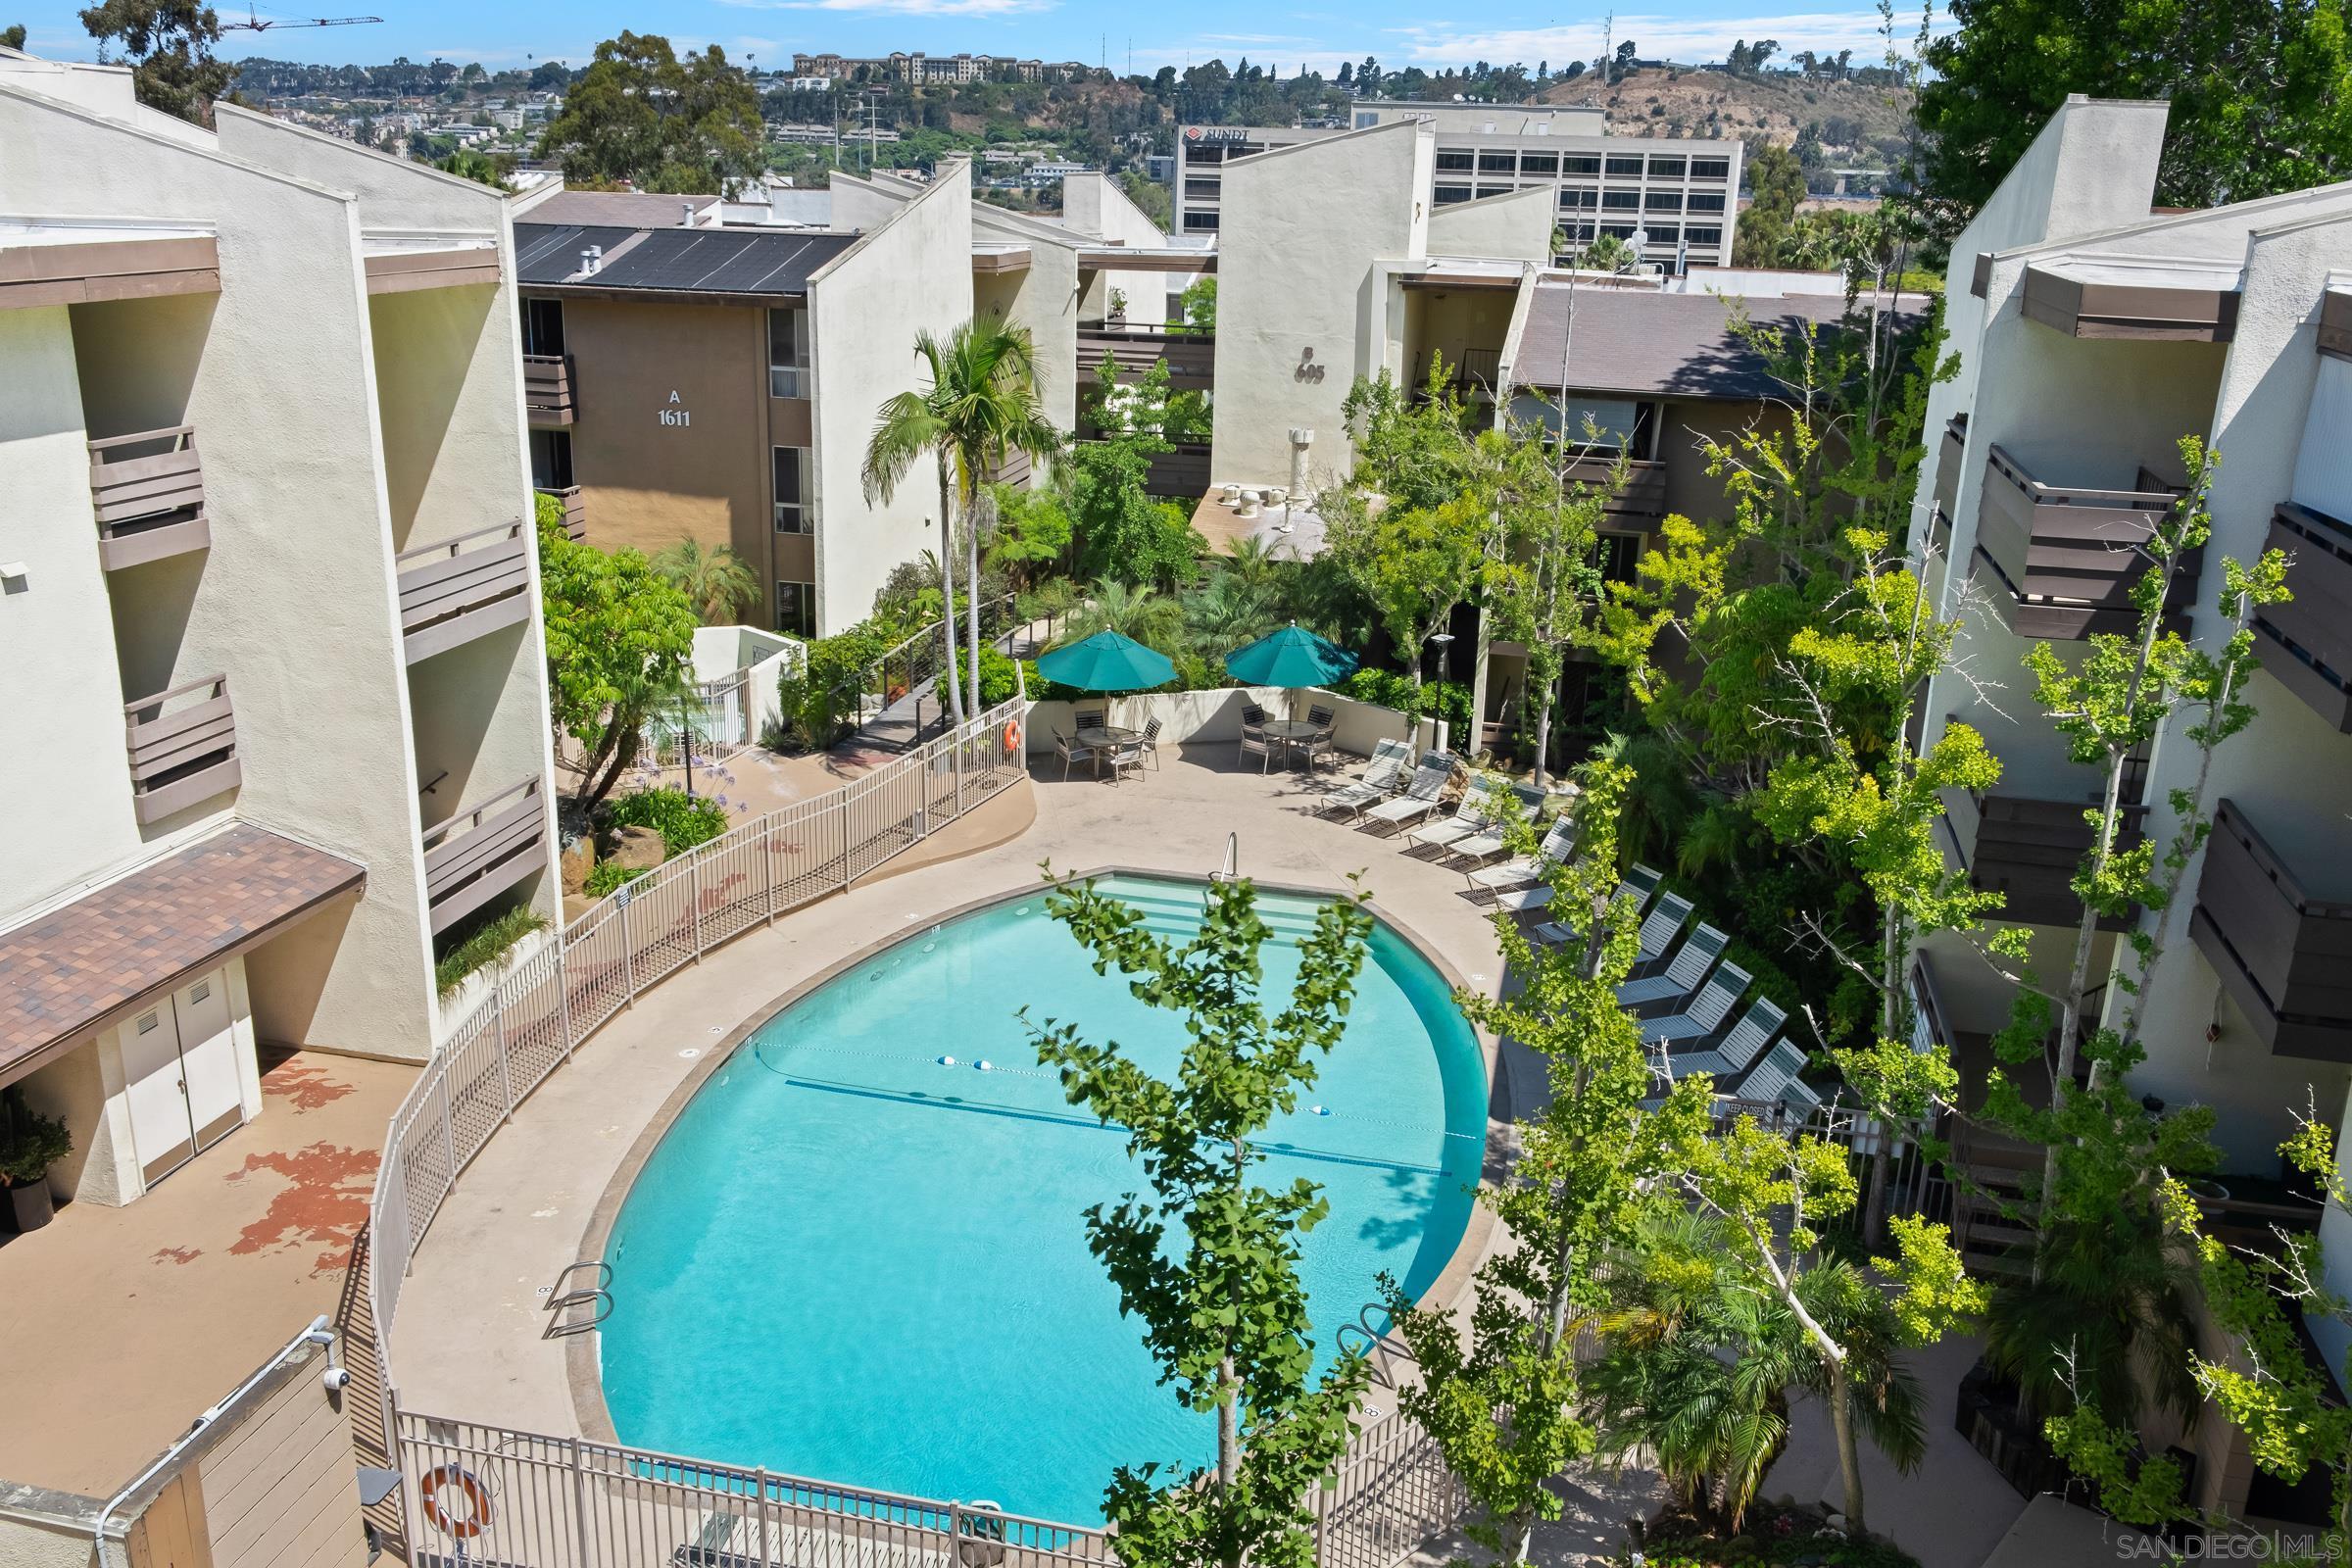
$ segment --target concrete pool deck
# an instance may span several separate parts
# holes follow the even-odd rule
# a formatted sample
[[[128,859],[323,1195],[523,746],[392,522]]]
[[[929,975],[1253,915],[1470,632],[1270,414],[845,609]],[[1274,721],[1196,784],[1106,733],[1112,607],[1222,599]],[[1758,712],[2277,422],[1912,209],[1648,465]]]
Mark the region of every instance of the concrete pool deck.
[[[1201,877],[1221,864],[1229,832],[1240,834],[1242,870],[1270,883],[1336,890],[1360,869],[1377,907],[1475,989],[1493,995],[1502,974],[1487,914],[1463,898],[1461,874],[1406,858],[1399,845],[1313,815],[1331,780],[1237,768],[1232,746],[1211,746],[1113,786],[1080,774],[1064,784],[1051,763],[1034,774],[1035,822],[1010,842],[867,883],[748,935],[673,976],[609,1023],[526,1102],[465,1174],[418,1250],[390,1340],[391,1369],[405,1408],[424,1414],[485,1419],[549,1435],[585,1435],[566,1370],[568,1341],[543,1339],[542,1298],[562,1267],[577,1259],[597,1209],[645,1130],[707,1057],[783,996],[873,944],[938,919],[947,910],[1035,884],[1042,859],[1067,870],[1110,864]],[[1541,1092],[1541,1072],[1523,1055],[1499,1076],[1521,1096]]]

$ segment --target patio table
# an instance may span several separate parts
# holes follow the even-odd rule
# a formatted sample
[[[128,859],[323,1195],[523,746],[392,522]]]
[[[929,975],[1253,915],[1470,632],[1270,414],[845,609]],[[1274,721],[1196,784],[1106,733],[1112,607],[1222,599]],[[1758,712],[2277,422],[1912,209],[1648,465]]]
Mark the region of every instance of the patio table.
[[[1309,719],[1267,720],[1262,727],[1268,739],[1283,742],[1286,752],[1286,766],[1288,763],[1288,753],[1298,743],[1312,740],[1323,731],[1323,726]]]

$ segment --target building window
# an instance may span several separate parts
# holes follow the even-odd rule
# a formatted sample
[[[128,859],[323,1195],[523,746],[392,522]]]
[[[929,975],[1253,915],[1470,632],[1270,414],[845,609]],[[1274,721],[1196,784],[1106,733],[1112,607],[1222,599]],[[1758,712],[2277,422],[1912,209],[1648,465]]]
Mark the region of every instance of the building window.
[[[797,398],[808,396],[808,348],[806,311],[797,307],[775,307],[768,310],[768,327],[771,397]]]
[[[1696,247],[1713,247],[1721,245],[1723,232],[1720,226],[1694,226],[1685,229],[1684,238],[1688,244]]]
[[[1480,186],[1477,191],[1478,200],[1510,194],[1512,187],[1506,186]]]
[[[1679,213],[1684,205],[1681,192],[1652,190],[1646,193],[1643,203],[1644,210],[1651,212]]]
[[[1680,180],[1685,176],[1687,161],[1683,156],[1651,156],[1648,161],[1647,174],[1650,179],[1667,179]]]
[[[529,432],[532,483],[535,490],[565,490],[573,484],[570,434],[569,430],[533,428]]]
[[[1379,123],[1378,112],[1358,111],[1353,117],[1353,123],[1355,129],[1368,128]]]
[[[1563,210],[1580,211],[1591,211],[1598,206],[1598,193],[1595,189],[1577,187],[1562,187],[1559,192],[1559,205]]]
[[[1478,171],[1482,173],[1513,174],[1516,171],[1516,154],[1512,151],[1482,151],[1478,156]]]
[[[1690,161],[1690,176],[1695,179],[1728,179],[1730,165],[1728,158],[1695,158]]]
[[[808,466],[807,449],[775,446],[772,450],[774,494],[774,528],[779,534],[806,534],[811,531],[807,483]]]
[[[1600,155],[1563,154],[1561,158],[1561,173],[1571,175],[1598,175],[1601,171],[1601,160]]]
[[[1530,175],[1551,176],[1557,173],[1558,154],[1544,152],[1540,153],[1526,153],[1521,155],[1521,173]]]
[[[1186,145],[1186,162],[1192,164],[1220,164],[1224,158],[1224,147],[1220,145],[1208,145],[1194,143]]]
[[[774,629],[779,632],[803,638],[812,637],[814,633],[814,589],[811,583],[778,580],[775,584],[775,605]]]
[[[525,355],[560,357],[566,352],[562,300],[554,299],[526,299],[523,303],[522,331],[522,351]]]
[[[1215,231],[1218,227],[1218,214],[1213,211],[1188,211],[1184,216],[1184,228],[1189,231]]]
[[[1643,174],[1643,159],[1639,155],[1610,155],[1605,160],[1605,172],[1612,176],[1627,176],[1639,178]]]
[[[1439,149],[1436,154],[1436,170],[1443,172],[1471,172],[1476,167],[1473,152],[1463,149]]]
[[[1598,225],[1599,232],[1620,239],[1630,241],[1638,226],[1629,222],[1606,222]]]
[[[1441,184],[1434,187],[1434,202],[1438,205],[1455,204],[1472,200],[1472,190],[1469,186]]]
[[[1611,190],[1601,193],[1601,205],[1604,210],[1628,212],[1639,211],[1641,203],[1641,192],[1629,190]]]
[[[1221,178],[1214,176],[1188,176],[1185,182],[1185,194],[1188,199],[1200,199],[1215,200],[1221,197]]]
[[[1725,196],[1719,192],[1695,192],[1687,197],[1687,211],[1693,213],[1722,213],[1725,209]]]
[[[1602,532],[1597,537],[1601,579],[1608,582],[1629,583],[1636,581],[1637,564],[1644,550],[1644,536],[1638,534]]]

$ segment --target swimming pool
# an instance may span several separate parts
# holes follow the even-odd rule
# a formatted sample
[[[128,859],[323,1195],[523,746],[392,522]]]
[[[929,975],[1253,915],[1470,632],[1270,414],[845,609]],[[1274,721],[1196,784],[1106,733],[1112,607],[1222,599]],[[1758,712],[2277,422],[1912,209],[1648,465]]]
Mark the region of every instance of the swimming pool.
[[[640,1446],[936,1498],[984,1499],[1028,1516],[1093,1524],[1115,1463],[1202,1462],[1214,1452],[1211,1421],[1177,1406],[1086,1245],[1081,1209],[1142,1185],[1120,1135],[1066,1103],[1054,1075],[1040,1066],[1015,1010],[1081,1021],[1089,1040],[1113,1039],[1155,1073],[1169,1073],[1185,1040],[1179,1019],[1137,1003],[1118,974],[1095,976],[1085,951],[1032,892],[923,930],[827,981],[757,1028],[689,1101],[632,1184],[607,1243],[615,1306],[600,1343],[602,1389],[618,1438]],[[1377,921],[1345,1036],[1297,1110],[1268,1127],[1258,1182],[1277,1186],[1303,1172],[1324,1187],[1332,1214],[1304,1240],[1302,1266],[1321,1359],[1390,1271],[1417,1295],[1439,1275],[1464,1231],[1483,1155],[1486,1095],[1481,1051],[1437,969],[1392,927]],[[1258,909],[1276,933],[1262,954],[1269,1009],[1288,994],[1319,900],[1261,891]],[[1116,875],[1102,885],[1145,910],[1152,928],[1181,938],[1199,927],[1200,884]]]

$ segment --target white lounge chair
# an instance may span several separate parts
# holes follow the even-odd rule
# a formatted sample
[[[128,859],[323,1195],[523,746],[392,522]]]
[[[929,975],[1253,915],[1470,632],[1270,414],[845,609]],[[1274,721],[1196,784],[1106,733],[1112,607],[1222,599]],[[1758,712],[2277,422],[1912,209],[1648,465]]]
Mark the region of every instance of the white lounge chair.
[[[1623,1005],[1631,1006],[1688,996],[1696,989],[1728,946],[1729,934],[1703,923],[1679,948],[1664,971],[1657,975],[1630,980],[1617,987],[1616,1000]]]
[[[1555,897],[1555,890],[1548,883],[1532,887],[1512,890],[1499,894],[1490,908],[1515,914],[1547,907]]]
[[[1412,829],[1406,836],[1414,845],[1446,845],[1474,833],[1487,826],[1499,781],[1488,775],[1479,775],[1472,778],[1450,814]]]
[[[1383,739],[1377,743],[1364,770],[1357,780],[1342,787],[1324,799],[1322,809],[1345,810],[1351,815],[1393,795],[1402,782],[1404,765],[1412,757],[1410,746],[1401,739]]]
[[[1535,882],[1545,867],[1563,862],[1572,855],[1579,833],[1572,818],[1564,812],[1552,825],[1533,856],[1518,857],[1502,864],[1474,870],[1467,874],[1472,888],[1499,890],[1523,886]]]
[[[1402,795],[1359,812],[1358,821],[1399,826],[1416,821],[1436,808],[1440,795],[1454,766],[1451,754],[1433,750],[1423,756]]]
[[[1791,1041],[1784,1040],[1739,1084],[1732,1097],[1741,1101],[1762,1103],[1779,1102],[1801,1118],[1820,1105],[1820,1096],[1802,1083],[1800,1074],[1805,1062],[1805,1054]]]
[[[1612,908],[1630,898],[1636,915],[1646,908],[1662,879],[1662,873],[1639,863],[1620,883],[1611,896]],[[1583,941],[1581,933],[1567,921],[1550,921],[1537,927],[1531,935],[1544,945]],[[1642,926],[1643,956],[1647,956],[1651,921],[1645,917]],[[1662,953],[1664,942],[1671,941],[1680,924],[1679,918],[1673,929],[1668,931],[1656,950]],[[1690,907],[1688,901],[1680,901],[1686,916]]]
[[[1778,1034],[1787,1017],[1783,1009],[1766,999],[1752,1003],[1740,1021],[1712,1045],[1665,1052],[1661,1076],[1669,1082],[1700,1072],[1712,1075],[1718,1082],[1729,1082],[1749,1068]]]
[[[1645,1045],[1705,1036],[1720,1028],[1752,982],[1752,974],[1736,964],[1725,961],[1714,972],[1704,987],[1678,1011],[1642,1021],[1642,1039]]]
[[[1489,831],[1455,843],[1452,848],[1454,857],[1475,860],[1484,860],[1508,849],[1499,825]],[[1522,797],[1539,809],[1544,797],[1532,791],[1524,791]],[[1582,791],[1571,782],[1563,792],[1572,801]],[[1557,820],[1566,820],[1571,812],[1564,808]]]

